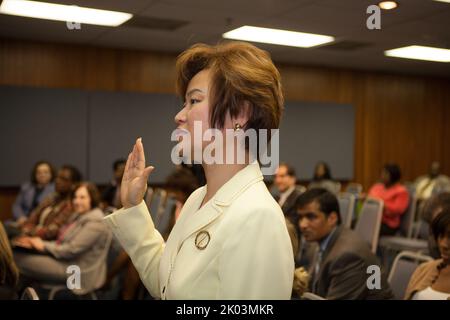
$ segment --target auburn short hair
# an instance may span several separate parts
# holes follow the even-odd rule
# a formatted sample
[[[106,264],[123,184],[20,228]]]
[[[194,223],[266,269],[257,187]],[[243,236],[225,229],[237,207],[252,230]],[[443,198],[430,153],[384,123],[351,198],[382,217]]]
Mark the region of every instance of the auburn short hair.
[[[269,129],[268,136],[270,141],[270,130],[279,128],[284,102],[280,74],[266,51],[260,49],[249,43],[232,41],[212,46],[204,44],[196,44],[179,55],[176,64],[176,83],[177,93],[183,100],[190,80],[199,72],[206,69],[210,69],[212,80],[210,95],[210,127],[222,129],[224,125],[227,112],[229,112],[231,117],[237,117],[242,113],[244,104],[249,104],[249,119],[243,129]]]

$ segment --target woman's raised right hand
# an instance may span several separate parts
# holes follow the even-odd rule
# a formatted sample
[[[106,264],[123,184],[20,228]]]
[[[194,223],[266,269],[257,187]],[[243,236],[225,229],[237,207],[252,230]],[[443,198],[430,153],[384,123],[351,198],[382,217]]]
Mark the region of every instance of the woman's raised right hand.
[[[127,160],[125,169],[121,184],[121,199],[123,207],[126,209],[140,204],[144,197],[147,187],[147,183],[149,175],[154,169],[154,166],[145,167],[145,157],[144,150],[141,138],[138,137],[132,151],[129,155]]]

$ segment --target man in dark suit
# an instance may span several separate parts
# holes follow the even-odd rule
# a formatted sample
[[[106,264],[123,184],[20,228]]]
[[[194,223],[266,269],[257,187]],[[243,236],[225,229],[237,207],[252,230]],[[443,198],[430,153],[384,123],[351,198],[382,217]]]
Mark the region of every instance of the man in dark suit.
[[[319,243],[310,266],[311,282],[310,288],[312,292],[327,299],[391,299],[393,296],[384,273],[379,273],[380,281],[371,282],[372,271],[368,271],[369,265],[379,269],[380,265],[375,255],[371,252],[368,244],[355,232],[341,225],[338,200],[335,195],[324,189],[311,189],[300,195],[297,201],[297,224],[306,241]],[[375,283],[375,287],[371,284]]]
[[[275,199],[279,204],[286,218],[293,222],[296,216],[296,209],[295,205],[297,199],[301,193],[301,191],[296,185],[296,176],[295,169],[287,163],[281,163],[277,170],[276,170],[274,183],[280,195],[275,196]]]

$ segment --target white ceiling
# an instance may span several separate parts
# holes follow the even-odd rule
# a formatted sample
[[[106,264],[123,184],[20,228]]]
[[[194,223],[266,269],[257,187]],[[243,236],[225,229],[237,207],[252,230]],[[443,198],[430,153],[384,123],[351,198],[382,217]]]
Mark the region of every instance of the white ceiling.
[[[182,0],[69,0],[58,1],[46,0],[52,2],[129,12],[141,17],[178,20],[185,21],[185,25],[173,31],[160,30],[123,25],[116,28],[82,25],[81,30],[68,30],[65,23],[3,15],[0,15],[0,37],[27,39],[49,42],[55,42],[178,53],[196,42],[216,43],[220,41],[222,33],[243,25],[280,28],[335,36],[337,41],[365,42],[366,46],[351,50],[340,50],[323,47],[306,49],[258,44],[258,46],[269,51],[277,62],[304,65],[313,65],[425,75],[450,77],[450,63],[443,63],[408,60],[383,56],[383,50],[414,44],[450,48],[450,4],[427,0],[399,0],[399,8],[392,11],[382,11],[381,30],[367,30],[366,25],[366,9],[368,5],[377,3],[376,0]]]

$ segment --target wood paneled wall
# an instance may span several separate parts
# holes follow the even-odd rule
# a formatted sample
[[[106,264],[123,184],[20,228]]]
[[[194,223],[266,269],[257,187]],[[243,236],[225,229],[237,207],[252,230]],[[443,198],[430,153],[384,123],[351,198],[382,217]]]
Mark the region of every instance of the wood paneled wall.
[[[396,162],[401,166],[405,180],[411,180],[427,171],[430,163],[435,159],[442,163],[444,173],[450,175],[450,78],[438,78],[389,74],[317,67],[277,64],[282,76],[286,100],[349,103],[354,105],[356,110],[355,137],[355,180],[361,183],[367,188],[378,179],[382,164],[386,162]],[[0,84],[62,88],[76,88],[97,90],[166,93],[174,93],[174,66],[176,55],[139,51],[71,45],[39,43],[7,39],[0,39]]]

